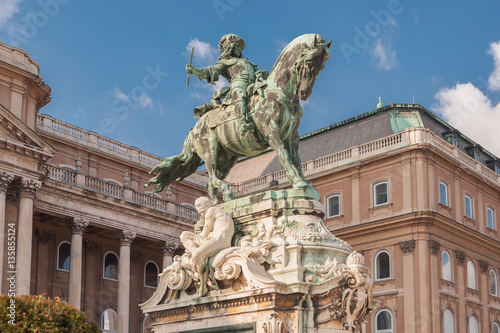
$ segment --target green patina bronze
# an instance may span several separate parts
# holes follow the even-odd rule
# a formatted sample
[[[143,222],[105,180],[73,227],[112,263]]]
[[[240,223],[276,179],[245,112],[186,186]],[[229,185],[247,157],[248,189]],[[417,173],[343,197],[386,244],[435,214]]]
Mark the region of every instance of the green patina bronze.
[[[247,59],[242,58],[242,51],[246,44],[237,35],[229,34],[222,37],[219,47],[222,53],[220,60],[216,65],[201,69],[197,69],[190,65],[185,66],[187,71],[210,83],[215,82],[220,74],[232,82],[230,89],[222,89],[215,93],[211,103],[195,109],[195,115],[200,117],[196,125],[187,135],[181,154],[167,158],[149,172],[156,176],[150,179],[146,187],[155,184],[154,193],[160,191],[173,181],[179,181],[193,173],[205,161],[209,176],[208,195],[216,203],[218,188],[222,189],[225,202],[233,197],[228,184],[224,180],[240,156],[255,156],[269,148],[275,151],[294,189],[309,187],[301,169],[301,162],[298,153],[298,129],[303,112],[298,99],[305,100],[311,95],[314,84],[319,73],[330,56],[331,41],[326,44],[324,38],[317,34],[305,34],[295,39],[282,51],[269,75]]]

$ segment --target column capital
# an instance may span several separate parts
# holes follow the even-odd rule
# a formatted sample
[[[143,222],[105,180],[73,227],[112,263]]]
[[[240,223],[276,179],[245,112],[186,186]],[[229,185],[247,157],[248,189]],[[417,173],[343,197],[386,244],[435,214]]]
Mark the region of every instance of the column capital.
[[[404,254],[408,254],[413,253],[415,248],[416,242],[413,238],[412,240],[404,241],[403,241],[399,243],[400,247]]]
[[[460,266],[463,266],[466,256],[466,253],[462,251],[458,250],[455,251],[457,262]]]
[[[22,179],[20,183],[19,190],[19,195],[21,198],[25,197],[33,199],[35,198],[36,192],[40,187],[41,186],[41,182],[30,179]]]
[[[75,218],[72,220],[67,220],[67,225],[70,230],[71,234],[83,235],[84,231],[87,227],[89,225],[89,221],[81,218]]]
[[[95,255],[98,250],[100,249],[101,245],[99,242],[97,242],[89,240],[85,240],[85,241],[86,248],[90,255]]]
[[[14,178],[13,175],[10,174],[6,172],[2,171],[1,173],[0,171],[0,192],[7,192],[8,187]]]
[[[488,262],[483,260],[479,260],[481,270],[483,274],[486,274],[488,270],[489,266],[489,263]]]
[[[161,242],[159,245],[160,250],[161,250],[163,255],[166,255],[173,256],[173,255],[177,249],[178,249],[179,245],[178,243],[172,240],[166,240],[168,241]]]
[[[137,234],[133,232],[128,230],[121,230],[123,231],[119,231],[117,235],[119,240],[119,245],[122,246],[131,246],[132,241],[135,239],[136,235]]]
[[[431,250],[431,254],[436,255],[437,255],[440,248],[440,242],[437,241],[432,239],[429,239],[429,246]]]
[[[50,233],[48,231],[41,229],[37,229],[36,231],[36,235],[38,239],[39,244],[46,245],[48,244],[51,239],[52,238]]]

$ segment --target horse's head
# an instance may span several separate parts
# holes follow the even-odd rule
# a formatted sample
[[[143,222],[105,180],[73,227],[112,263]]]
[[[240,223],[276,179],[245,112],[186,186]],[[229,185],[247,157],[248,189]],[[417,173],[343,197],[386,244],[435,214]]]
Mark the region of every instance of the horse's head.
[[[298,98],[305,100],[310,96],[317,77],[320,71],[324,68],[324,63],[330,58],[330,51],[331,41],[325,44],[324,38],[318,34],[305,34],[295,39],[282,51],[271,72],[267,82],[274,81],[276,87],[281,89],[289,98],[294,99]]]
[[[320,71],[324,68],[324,63],[330,58],[330,53],[331,39],[326,45],[324,39],[319,35],[315,34],[314,39],[311,45],[306,44],[304,49],[299,56],[292,68],[292,73],[297,78],[292,77],[292,82],[296,83],[293,91],[294,95],[302,100],[306,100],[310,96],[317,77]]]

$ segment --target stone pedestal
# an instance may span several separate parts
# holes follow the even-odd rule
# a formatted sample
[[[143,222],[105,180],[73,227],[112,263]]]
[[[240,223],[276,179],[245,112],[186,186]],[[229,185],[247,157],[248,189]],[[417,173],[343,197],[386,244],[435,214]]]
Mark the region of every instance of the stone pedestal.
[[[160,276],[159,286],[152,298],[140,306],[152,318],[155,333],[178,332],[305,332],[363,332],[363,319],[373,306],[372,293],[372,278],[361,254],[354,252],[348,244],[332,235],[325,227],[322,220],[325,210],[315,190],[282,190],[269,191],[256,195],[230,201],[219,205],[234,218],[235,230],[231,248],[224,249],[208,260],[206,268],[201,275],[194,273],[189,265],[189,253],[175,257],[172,265],[166,268]]]

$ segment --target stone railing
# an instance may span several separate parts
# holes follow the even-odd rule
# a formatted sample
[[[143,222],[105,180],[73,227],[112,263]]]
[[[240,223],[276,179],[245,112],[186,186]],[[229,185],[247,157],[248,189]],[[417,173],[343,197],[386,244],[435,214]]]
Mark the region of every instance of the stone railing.
[[[37,129],[42,131],[82,145],[140,165],[150,169],[161,162],[163,159],[155,155],[139,150],[139,149],[102,136],[94,132],[84,130],[80,128],[55,119],[47,115],[37,114]],[[184,180],[202,186],[206,186],[209,177],[203,172],[196,172]]]
[[[194,222],[198,220],[199,216],[196,210],[176,203],[142,193],[137,192],[130,188],[117,185],[92,177],[51,165],[44,165],[48,171],[47,175],[49,179],[83,188],[87,190],[109,196],[156,210],[178,216]]]
[[[487,179],[500,186],[500,176],[487,167],[452,145],[428,129],[422,128],[410,128],[387,137],[380,139],[342,151],[313,160],[302,163],[302,171],[306,177],[323,172],[377,155],[382,154],[412,145],[421,144],[429,144],[437,148],[447,155],[454,159],[457,159],[467,167],[480,174]],[[232,189],[237,197],[242,196],[262,190],[268,189],[271,183],[280,184],[288,182],[285,171],[283,170],[237,184],[232,184]]]

